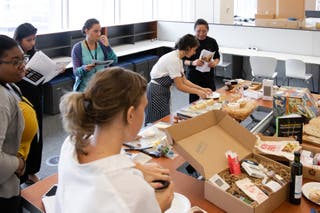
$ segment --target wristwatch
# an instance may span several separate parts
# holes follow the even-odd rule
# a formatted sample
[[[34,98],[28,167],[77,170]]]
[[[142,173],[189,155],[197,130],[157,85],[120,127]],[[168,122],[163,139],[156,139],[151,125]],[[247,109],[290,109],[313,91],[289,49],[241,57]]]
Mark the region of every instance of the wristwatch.
[[[190,60],[189,65],[190,66],[192,66],[193,61]]]

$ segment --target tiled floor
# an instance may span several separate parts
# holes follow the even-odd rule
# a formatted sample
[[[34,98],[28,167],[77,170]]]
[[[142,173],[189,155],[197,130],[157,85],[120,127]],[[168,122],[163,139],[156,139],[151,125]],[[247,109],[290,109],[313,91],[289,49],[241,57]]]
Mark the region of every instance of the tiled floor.
[[[44,178],[52,174],[57,172],[57,166],[53,164],[55,164],[58,156],[59,156],[60,148],[63,142],[67,135],[63,129],[61,121],[60,113],[56,115],[45,115],[44,118],[43,133],[44,131],[44,143],[42,160],[41,169],[38,175],[40,178]],[[173,112],[182,107],[188,105],[188,94],[183,93],[179,91],[174,87],[172,89],[172,110]],[[216,83],[217,89],[223,85],[221,79],[217,79]]]

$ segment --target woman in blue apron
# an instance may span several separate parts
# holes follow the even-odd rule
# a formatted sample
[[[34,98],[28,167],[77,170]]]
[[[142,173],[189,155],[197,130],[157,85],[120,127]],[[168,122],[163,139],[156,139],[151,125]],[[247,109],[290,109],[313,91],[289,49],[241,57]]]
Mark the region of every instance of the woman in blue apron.
[[[146,108],[146,115],[145,124],[154,122],[170,114],[170,86],[174,83],[177,89],[181,91],[186,93],[195,94],[202,98],[204,98],[208,95],[212,93],[212,89],[201,87],[187,80],[184,74],[184,71],[182,59],[183,57],[189,58],[194,55],[199,45],[198,41],[192,34],[188,34],[178,39],[180,40],[176,43],[175,50],[166,54],[162,56],[152,69],[150,74],[151,80],[148,85],[147,92],[148,104]]]

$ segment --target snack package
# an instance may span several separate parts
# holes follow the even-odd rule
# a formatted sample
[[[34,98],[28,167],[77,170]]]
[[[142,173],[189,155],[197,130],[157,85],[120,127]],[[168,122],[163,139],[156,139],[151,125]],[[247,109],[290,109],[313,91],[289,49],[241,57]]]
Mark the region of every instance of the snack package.
[[[239,160],[238,159],[238,155],[235,153],[229,150],[225,153],[228,160],[228,164],[229,168],[231,174],[237,175],[241,173]]]
[[[237,181],[236,180],[236,184],[247,196],[256,201],[260,204],[266,200],[267,198],[268,200],[268,196],[261,190],[248,178],[244,178],[244,179]]]
[[[277,156],[281,156],[286,158],[291,161],[293,161],[294,157],[294,152],[299,150],[302,148],[301,147],[298,141],[265,141],[261,140],[259,136],[257,136],[257,141],[255,145],[255,148],[259,151],[264,154],[268,154]]]

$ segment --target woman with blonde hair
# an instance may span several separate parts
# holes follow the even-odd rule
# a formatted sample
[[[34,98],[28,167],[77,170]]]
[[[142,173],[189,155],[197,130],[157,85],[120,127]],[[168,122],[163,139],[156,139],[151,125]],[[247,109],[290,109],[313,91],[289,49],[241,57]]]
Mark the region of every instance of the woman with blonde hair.
[[[84,92],[72,92],[65,95],[61,98],[60,109],[62,115],[64,128],[70,135],[65,141],[61,150],[58,172],[59,176],[58,181],[57,202],[58,212],[160,212],[169,208],[173,197],[173,185],[171,182],[167,189],[156,191],[146,180],[140,170],[135,168],[135,163],[126,156],[120,153],[123,143],[134,140],[143,123],[144,117],[144,109],[147,103],[146,94],[146,82],[142,76],[137,73],[117,67],[115,67],[96,73],[90,81]]]

